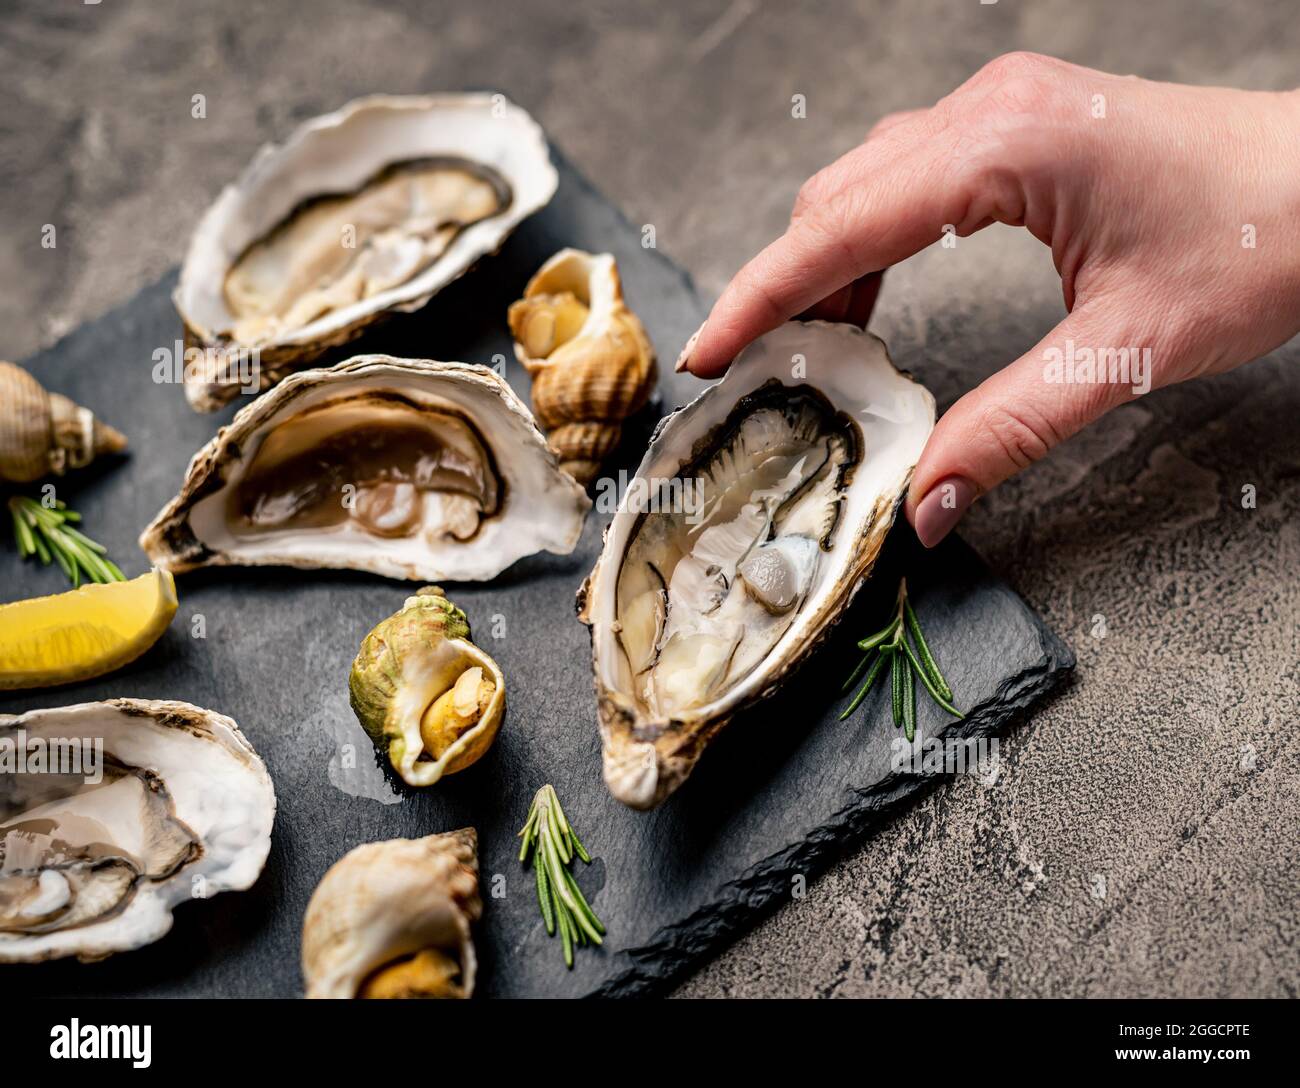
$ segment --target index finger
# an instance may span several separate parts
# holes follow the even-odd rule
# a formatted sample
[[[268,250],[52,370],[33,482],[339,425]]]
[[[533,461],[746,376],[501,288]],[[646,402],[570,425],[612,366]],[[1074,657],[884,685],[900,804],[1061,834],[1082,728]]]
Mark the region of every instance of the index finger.
[[[989,218],[977,197],[968,159],[956,158],[933,142],[874,170],[871,176],[806,211],[777,239],[743,267],[718,299],[686,358],[686,368],[701,378],[717,377],[747,344],[863,275],[883,269],[914,254],[941,236],[947,227],[962,235],[970,225],[981,225]]]

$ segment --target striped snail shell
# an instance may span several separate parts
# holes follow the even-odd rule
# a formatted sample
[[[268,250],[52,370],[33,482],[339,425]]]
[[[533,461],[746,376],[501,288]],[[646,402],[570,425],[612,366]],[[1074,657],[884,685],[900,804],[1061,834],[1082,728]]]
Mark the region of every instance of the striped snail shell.
[[[623,422],[643,406],[653,390],[657,376],[654,350],[638,317],[625,305],[617,265],[611,255],[564,249],[548,260],[529,281],[523,298],[510,306],[508,317],[517,356],[531,375],[534,413],[566,471],[584,485],[596,477],[601,463],[619,443]]]
[[[20,483],[29,482],[50,474],[61,475],[67,470],[83,467],[102,454],[119,452],[126,447],[127,440],[120,432],[96,418],[92,412],[60,394],[48,392],[28,371],[12,363],[0,361],[0,479]]]

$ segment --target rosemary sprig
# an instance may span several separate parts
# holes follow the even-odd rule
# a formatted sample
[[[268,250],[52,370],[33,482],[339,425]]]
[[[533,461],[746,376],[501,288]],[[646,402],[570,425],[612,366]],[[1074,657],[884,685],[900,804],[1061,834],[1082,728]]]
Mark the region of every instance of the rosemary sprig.
[[[56,561],[75,589],[83,581],[102,583],[125,580],[125,576],[107,556],[105,547],[79,531],[73,523],[80,522],[80,516],[59,499],[53,507],[47,507],[28,496],[12,496],[8,501],[18,550],[21,558],[36,556],[45,566]]]
[[[531,851],[536,878],[537,897],[548,935],[554,936],[558,928],[562,941],[566,966],[572,969],[574,947],[588,944],[600,945],[606,930],[587,902],[569,868],[575,856],[589,865],[591,859],[566,817],[553,787],[547,783],[535,795],[527,820],[519,835],[523,840],[519,856],[520,862],[526,864]]]
[[[950,714],[960,719],[965,715],[953,705],[953,692],[941,673],[908,598],[905,578],[900,583],[894,614],[887,626],[857,643],[864,654],[840,692],[845,693],[866,673],[865,679],[840,717],[841,721],[847,719],[863,701],[882,670],[887,666],[890,672],[891,708],[895,727],[902,728],[908,741],[914,741],[916,726],[916,683],[918,679],[935,703]]]

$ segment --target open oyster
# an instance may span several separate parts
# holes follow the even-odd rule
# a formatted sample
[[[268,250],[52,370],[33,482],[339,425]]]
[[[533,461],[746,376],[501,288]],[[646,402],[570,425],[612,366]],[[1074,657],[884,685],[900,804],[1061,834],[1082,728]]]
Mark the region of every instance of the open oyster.
[[[495,372],[483,366],[372,356],[358,356],[332,368],[300,372],[242,409],[192,460],[181,491],[144,531],[139,543],[155,563],[176,573],[207,565],[273,565],[364,570],[392,577],[430,581],[490,580],[519,558],[543,550],[566,555],[576,545],[591,500],[560,467],[525,406]]]
[[[307,998],[467,998],[472,995],[477,970],[470,925],[481,916],[482,906],[478,888],[477,838],[473,827],[413,840],[399,839],[357,846],[327,871],[310,900],[303,923],[302,962]]]
[[[187,348],[201,349],[202,358],[185,369],[186,394],[193,408],[209,412],[230,401],[249,380],[249,359],[256,352],[257,382],[263,390],[388,314],[416,310],[485,255],[496,251],[517,224],[550,201],[558,182],[544,135],[527,113],[498,94],[375,96],[356,100],[336,112],[305,122],[283,145],[266,147],[205,214],[191,241],[173,299],[186,327]]]
[[[934,421],[934,401],[929,392],[894,368],[881,341],[851,326],[794,322],[752,343],[735,361],[723,381],[660,423],[625,501],[609,526],[600,558],[578,596],[580,618],[590,625],[606,783],[616,798],[635,808],[653,808],[686,779],[707,743],[735,713],[777,688],[821,639],[860,587],[875,562]]]
[[[413,786],[428,786],[473,764],[491,748],[506,710],[504,678],[496,662],[470,640],[470,629],[465,613],[444,597],[438,587],[425,587],[409,598],[399,612],[378,624],[365,638],[349,673],[350,700],[355,714],[372,741],[404,781]]]
[[[0,962],[38,961],[71,955],[90,961],[156,941],[172,927],[172,908],[188,899],[251,887],[268,856],[276,800],[264,765],[231,719],[181,702],[118,699],[0,717],[0,793]]]

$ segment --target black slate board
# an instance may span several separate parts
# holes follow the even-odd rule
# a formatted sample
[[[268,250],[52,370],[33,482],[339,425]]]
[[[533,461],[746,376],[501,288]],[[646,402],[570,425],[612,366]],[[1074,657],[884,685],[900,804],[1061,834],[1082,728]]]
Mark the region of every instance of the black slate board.
[[[0,697],[0,712],[121,696],[182,699],[235,717],[267,763],[279,800],[272,853],[254,889],[180,906],[172,932],[153,946],[88,966],[71,961],[0,969],[7,987],[27,995],[294,996],[300,993],[299,932],[306,901],[325,870],[355,844],[475,825],[479,831],[485,916],[477,931],[481,996],[624,995],[647,992],[678,976],[812,876],[886,810],[934,779],[890,771],[890,745],[897,735],[877,691],[851,722],[838,723],[838,685],[856,657],[853,641],[883,622],[901,571],[908,575],[914,601],[969,718],[955,726],[923,699],[918,717],[923,736],[990,735],[1050,688],[1074,660],[1062,642],[956,538],[924,555],[906,530],[895,533],[880,567],[830,644],[777,698],[732,724],[686,786],[653,814],[632,813],[608,796],[601,782],[587,633],[574,617],[574,593],[598,553],[605,515],[593,514],[574,555],[527,558],[492,584],[447,587],[507,676],[510,711],[495,749],[474,768],[420,794],[384,777],[348,706],[345,676],[358,644],[371,626],[397,609],[415,586],[352,573],[261,570],[199,572],[179,579],[180,610],[170,630],[145,657],[112,676],[54,691]],[[201,417],[187,409],[180,388],[153,383],[154,353],[180,336],[168,278],[26,363],[43,382],[87,405],[131,436],[131,456],[59,482],[58,489],[131,577],[147,569],[135,537],[178,486],[189,458],[236,409]],[[511,354],[503,313],[540,262],[564,244],[615,253],[629,299],[644,319],[667,368],[706,310],[686,274],[641,242],[641,233],[563,161],[554,203],[522,226],[502,250],[415,315],[397,318],[338,356],[365,351],[490,363],[501,352],[514,387],[527,398],[527,379]],[[530,875],[516,862],[516,835],[534,790],[550,780],[595,859],[577,877],[610,932],[604,949],[581,951],[571,973],[541,926]],[[0,552],[2,599],[62,591],[58,573],[20,564],[11,548]],[[682,404],[700,389],[692,378],[664,373],[663,404]],[[614,469],[636,467],[652,418],[634,428]],[[200,615],[207,637],[192,637]]]

